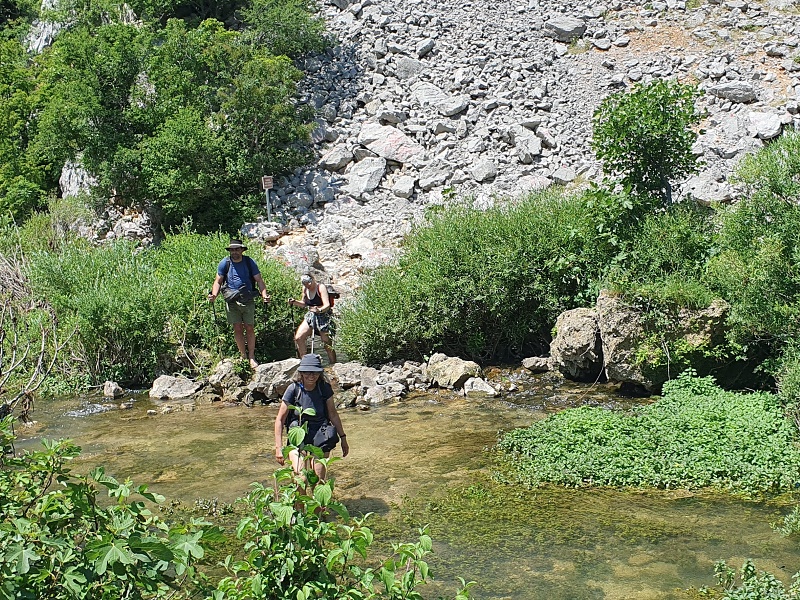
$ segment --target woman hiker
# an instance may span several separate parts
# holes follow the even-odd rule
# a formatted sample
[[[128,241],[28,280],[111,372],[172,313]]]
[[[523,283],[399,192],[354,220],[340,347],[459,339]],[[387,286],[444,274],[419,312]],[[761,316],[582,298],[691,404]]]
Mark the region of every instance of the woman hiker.
[[[294,338],[299,358],[303,358],[306,354],[306,346],[309,335],[318,334],[322,341],[330,364],[336,363],[336,354],[332,346],[329,333],[330,327],[332,305],[328,288],[323,284],[318,284],[309,272],[302,276],[301,281],[303,288],[301,300],[290,298],[288,302],[290,306],[304,307],[308,309],[304,319],[297,329]]]
[[[330,422],[335,429],[341,442],[342,456],[346,457],[350,450],[344,430],[333,400],[333,390],[324,373],[320,358],[317,354],[307,354],[302,357],[293,381],[284,394],[274,423],[275,455],[277,462],[281,465],[285,464],[283,449],[283,432],[293,426],[299,425],[301,421],[309,426],[303,444],[313,444],[315,436],[322,426]],[[324,480],[326,473],[325,466],[317,462],[313,455],[307,454],[303,458],[299,449],[292,449],[288,455],[296,474],[301,474],[304,460],[308,469],[312,467],[320,480]],[[315,416],[304,414],[300,417],[297,411],[290,409],[289,405],[303,409],[314,408]],[[321,446],[325,458],[329,457],[331,451],[335,446],[335,442],[331,447]]]

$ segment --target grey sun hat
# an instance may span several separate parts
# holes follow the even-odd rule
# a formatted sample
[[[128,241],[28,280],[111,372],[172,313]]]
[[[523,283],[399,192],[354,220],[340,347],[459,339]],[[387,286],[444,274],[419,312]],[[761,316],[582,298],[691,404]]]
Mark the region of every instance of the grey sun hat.
[[[240,239],[231,239],[229,245],[225,249],[229,251],[232,249],[241,249],[246,252],[247,246],[243,244]]]
[[[320,373],[323,372],[320,356],[316,354],[306,354],[301,358],[300,363],[297,369],[298,372],[316,372]]]
[[[305,285],[310,283],[313,281],[313,277],[309,274],[307,273],[302,275],[301,279],[301,283]]]

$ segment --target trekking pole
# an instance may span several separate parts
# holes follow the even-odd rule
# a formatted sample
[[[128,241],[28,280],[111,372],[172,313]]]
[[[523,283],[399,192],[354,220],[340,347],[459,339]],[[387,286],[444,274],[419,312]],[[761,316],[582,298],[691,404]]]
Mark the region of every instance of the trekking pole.
[[[314,340],[316,333],[316,329],[317,323],[316,316],[314,313],[310,313],[312,314],[311,337],[311,354],[314,354]]]
[[[220,329],[216,308],[215,302],[211,302],[212,308],[213,319],[215,327],[216,333],[217,343],[216,343],[219,356],[222,357],[222,350],[221,341],[222,335]],[[209,295],[212,293],[209,291]]]

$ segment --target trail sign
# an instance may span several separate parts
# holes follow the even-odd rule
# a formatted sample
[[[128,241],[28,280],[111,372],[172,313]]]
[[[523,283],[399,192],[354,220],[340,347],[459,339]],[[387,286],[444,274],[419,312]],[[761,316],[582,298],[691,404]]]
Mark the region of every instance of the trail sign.
[[[273,177],[271,176],[262,176],[261,181],[263,190],[268,190],[273,188]]]

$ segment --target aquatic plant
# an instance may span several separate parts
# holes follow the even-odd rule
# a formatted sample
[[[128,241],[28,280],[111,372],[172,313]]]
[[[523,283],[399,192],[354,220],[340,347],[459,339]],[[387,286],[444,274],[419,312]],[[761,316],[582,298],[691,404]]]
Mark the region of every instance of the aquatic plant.
[[[796,429],[785,416],[779,398],[769,393],[735,393],[721,390],[710,377],[696,378],[690,371],[665,384],[663,397],[652,404],[625,412],[589,407],[569,409],[522,429],[506,433],[497,445],[506,476],[527,485],[535,486],[547,482],[579,487],[592,485],[673,488],[711,487],[747,494],[754,494],[794,489],[800,480],[800,452],[796,444]]]

